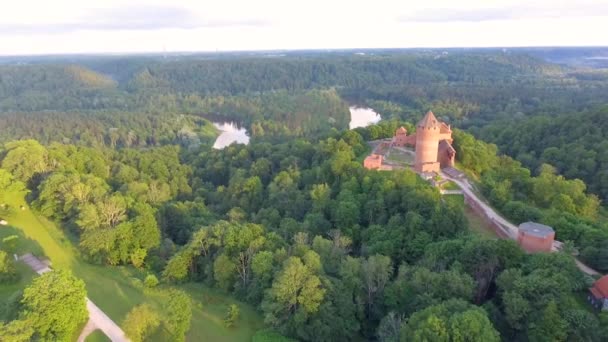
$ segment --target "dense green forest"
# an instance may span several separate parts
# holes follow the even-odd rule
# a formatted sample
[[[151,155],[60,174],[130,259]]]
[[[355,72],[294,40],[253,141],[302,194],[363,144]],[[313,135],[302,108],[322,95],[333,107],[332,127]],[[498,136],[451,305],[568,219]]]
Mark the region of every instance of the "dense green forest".
[[[587,185],[590,191],[598,195],[604,202],[608,201],[608,108],[604,107],[580,113],[568,113],[556,117],[542,116],[537,116],[527,119],[496,122],[474,132],[479,138],[496,144],[502,152],[512,156],[534,171],[538,171],[540,164],[547,163],[555,167],[558,173],[568,178],[577,178],[583,180]]]
[[[114,270],[122,267],[147,275],[138,284],[150,292],[156,286],[167,289],[167,318],[150,303],[137,303],[125,318],[131,340],[145,340],[159,325],[174,341],[184,341],[193,310],[199,310],[186,293],[172,288],[194,283],[253,306],[266,325],[253,340],[350,341],[607,341],[608,314],[595,312],[583,299],[593,279],[577,269],[573,254],[602,273],[608,271],[608,226],[600,199],[605,200],[608,187],[605,128],[608,112],[599,106],[608,90],[606,71],[555,65],[534,57],[510,52],[429,51],[392,54],[266,57],[157,59],[144,57],[86,59],[45,64],[0,65],[0,217],[12,218],[25,208],[8,205],[4,194],[25,193],[33,212],[57,224],[87,263]],[[469,175],[482,195],[514,224],[530,220],[550,224],[566,247],[559,253],[525,254],[514,241],[484,238],[470,229],[461,196],[442,196],[438,189],[409,170],[386,172],[366,170],[360,162],[370,150],[366,141],[390,137],[401,124],[414,133],[414,123],[428,108],[458,128],[453,132],[458,166]],[[81,305],[83,285],[70,274],[49,275],[15,291],[0,309],[0,339],[70,339],[82,317],[79,311],[51,330],[41,313],[28,321],[27,312],[36,312],[34,290],[44,285],[60,293],[61,283],[69,283],[74,302]],[[217,133],[209,120],[236,120],[249,129],[250,145],[234,144],[218,151],[210,146]],[[384,118],[379,124],[348,131],[349,104],[367,105],[377,110]],[[0,283],[18,287],[22,275],[9,253],[13,238],[0,242]],[[232,303],[223,322],[229,329],[238,318],[239,307]]]
[[[28,185],[33,206],[42,214],[58,222],[78,238],[80,249],[90,262],[110,265],[128,264],[154,272],[164,283],[202,282],[259,307],[267,325],[283,335],[306,341],[331,341],[363,338],[387,341],[464,336],[473,341],[534,340],[550,334],[554,340],[600,340],[607,338],[598,318],[576,300],[589,283],[566,253],[525,255],[513,241],[482,239],[468,231],[462,201],[442,200],[438,190],[408,170],[390,173],[365,170],[357,160],[366,149],[363,136],[390,130],[388,123],[354,131],[336,132],[319,140],[297,139],[272,144],[259,137],[249,145],[233,145],[218,151],[202,145],[197,150],[166,146],[146,150],[79,147],[54,143],[46,147],[32,140],[6,143],[1,160],[5,187],[22,182]],[[469,136],[458,136],[458,146],[464,167],[489,173],[471,157],[495,151]],[[593,204],[578,204],[584,215],[593,215]]]
[[[580,110],[599,103],[608,86],[606,73],[599,69],[578,69],[547,63],[540,59],[517,53],[503,53],[426,51],[403,54],[383,54],[363,56],[337,55],[310,57],[305,56],[210,59],[150,60],[147,64],[145,58],[130,58],[93,61],[82,60],[89,67],[57,64],[49,65],[0,65],[0,111],[40,111],[109,110],[162,113],[217,114],[241,120],[248,126],[256,120],[283,122],[290,130],[300,126],[304,132],[326,122],[329,115],[336,121],[336,128],[343,129],[347,121],[344,109],[338,111],[327,108],[338,106],[330,89],[335,89],[341,97],[356,103],[368,103],[378,109],[392,108],[387,114],[410,120],[411,115],[434,107],[440,116],[462,125],[484,124],[493,119],[544,113],[553,114]],[[314,111],[305,104],[319,103]],[[326,91],[309,93],[313,88]]]

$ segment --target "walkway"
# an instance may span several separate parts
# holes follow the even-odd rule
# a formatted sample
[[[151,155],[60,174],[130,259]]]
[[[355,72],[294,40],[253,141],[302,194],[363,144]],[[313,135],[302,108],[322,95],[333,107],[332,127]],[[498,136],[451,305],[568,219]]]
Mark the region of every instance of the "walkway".
[[[458,185],[469,199],[473,201],[484,210],[486,217],[502,226],[511,239],[516,240],[518,235],[518,227],[508,221],[499,214],[482,200],[478,197],[468,179],[464,178],[458,178],[452,177],[443,172],[440,173],[442,177],[450,180]],[[575,263],[581,271],[588,275],[595,275],[599,274],[598,272],[584,264],[575,257]],[[561,245],[561,242],[555,241],[552,250],[555,251],[559,250],[556,245]]]
[[[115,323],[87,297],[86,302],[87,309],[89,312],[89,320],[78,339],[79,342],[84,340],[91,332],[97,329],[101,330],[112,342],[125,342],[129,341],[120,327]],[[18,258],[32,268],[36,273],[41,274],[52,271],[52,269],[46,264],[30,253],[28,253]]]

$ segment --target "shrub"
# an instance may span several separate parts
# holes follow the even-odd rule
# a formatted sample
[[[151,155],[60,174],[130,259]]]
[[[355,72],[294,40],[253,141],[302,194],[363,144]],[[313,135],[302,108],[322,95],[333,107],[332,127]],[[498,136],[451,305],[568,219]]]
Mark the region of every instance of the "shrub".
[[[227,327],[232,327],[238,319],[240,314],[240,310],[236,304],[231,304],[228,309],[226,316],[224,319],[224,325]]]
[[[158,278],[154,275],[152,274],[148,274],[150,275],[147,275],[144,281],[144,285],[149,288],[152,288],[157,286],[159,282]]]

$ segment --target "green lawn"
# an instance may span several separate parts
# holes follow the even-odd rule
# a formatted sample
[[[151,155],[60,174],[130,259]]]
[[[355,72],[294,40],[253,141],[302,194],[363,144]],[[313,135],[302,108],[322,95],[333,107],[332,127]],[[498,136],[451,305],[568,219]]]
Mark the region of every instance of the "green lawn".
[[[56,225],[33,212],[25,203],[23,194],[6,195],[8,205],[18,208],[23,204],[26,210],[18,210],[7,219],[14,228],[0,228],[1,234],[7,236],[17,233],[21,238],[17,250],[18,255],[30,252],[51,259],[53,269],[71,269],[74,274],[85,281],[89,298],[119,325],[132,307],[145,302],[149,303],[162,312],[164,308],[162,291],[144,290],[140,280],[144,278],[145,273],[131,267],[117,267],[93,265],[83,261],[74,245]],[[236,303],[231,298],[197,284],[180,286],[192,296],[195,302],[191,329],[187,338],[192,341],[209,340],[232,341],[249,341],[256,330],[262,327],[262,318],[252,307],[239,303],[241,310],[241,319],[234,329],[225,329],[220,325],[229,303]],[[0,296],[6,292],[10,295],[16,289],[25,286],[27,277],[12,289],[0,290]]]
[[[85,340],[85,342],[109,342],[110,340],[103,332],[99,330],[94,330]]]

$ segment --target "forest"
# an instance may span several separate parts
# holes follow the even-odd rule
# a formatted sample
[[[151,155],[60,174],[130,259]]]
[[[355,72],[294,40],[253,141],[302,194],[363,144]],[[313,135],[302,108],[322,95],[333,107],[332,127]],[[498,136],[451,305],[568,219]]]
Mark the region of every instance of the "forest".
[[[556,117],[542,116],[536,116],[526,119],[495,122],[481,129],[471,130],[479,138],[496,144],[502,152],[515,158],[527,167],[536,172],[542,164],[549,164],[555,167],[558,173],[572,179],[577,178],[583,180],[591,192],[597,194],[605,203],[608,199],[608,141],[605,136],[608,131],[608,106],[578,113],[566,113]]]
[[[99,270],[127,271],[129,281],[161,299],[161,305],[147,297],[128,308],[122,324],[130,340],[187,340],[188,331],[201,323],[201,308],[214,303],[197,299],[201,292],[215,292],[232,299],[222,323],[229,332],[243,327],[242,311],[260,318],[261,326],[241,340],[266,341],[607,341],[608,314],[595,311],[586,302],[586,291],[595,280],[578,270],[573,255],[599,271],[608,271],[608,222],[602,200],[606,199],[605,125],[608,114],[600,105],[608,85],[602,69],[581,69],[549,63],[537,57],[497,51],[449,52],[430,51],[359,56],[345,54],[289,56],[277,59],[261,57],[152,59],[142,57],[85,59],[80,65],[60,64],[0,65],[0,215],[11,220],[24,212],[7,194],[23,194],[33,213],[56,225],[83,262]],[[366,170],[361,161],[370,150],[367,141],[391,137],[398,126],[406,126],[409,133],[427,108],[454,126],[457,166],[468,175],[491,205],[515,224],[531,220],[551,225],[567,248],[557,253],[525,254],[514,241],[484,237],[471,229],[462,196],[442,196],[439,190],[410,170],[387,172]],[[92,287],[67,271],[54,271],[29,281],[11,256],[17,237],[0,239],[0,297],[9,299],[0,309],[0,340],[70,340],[86,320],[82,296]],[[249,128],[250,143],[211,148],[217,132],[210,121],[217,117],[235,120]],[[367,105],[381,113],[382,122],[348,131],[349,105]],[[50,307],[60,306],[54,298],[64,296],[76,310],[56,324],[48,322]],[[36,298],[41,287],[57,295]]]

